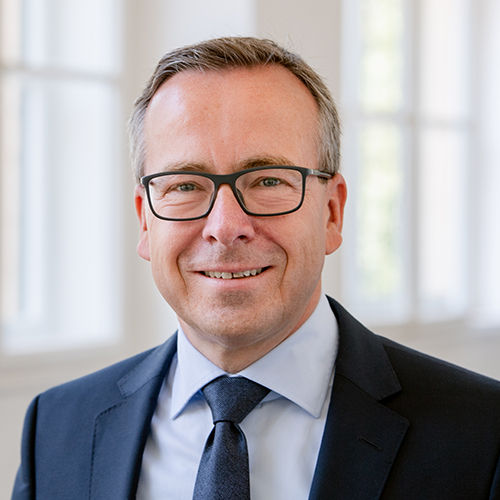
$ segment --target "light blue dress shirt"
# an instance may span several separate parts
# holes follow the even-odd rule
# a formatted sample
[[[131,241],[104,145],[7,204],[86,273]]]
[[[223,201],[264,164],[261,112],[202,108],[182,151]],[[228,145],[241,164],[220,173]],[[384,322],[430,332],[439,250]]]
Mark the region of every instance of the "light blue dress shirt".
[[[326,420],[331,392],[338,339],[337,323],[326,298],[322,296],[314,312],[296,332],[271,351],[238,374],[268,387],[271,391],[240,425],[247,439],[249,458],[251,499],[256,500],[307,499],[309,494]],[[213,426],[211,412],[199,389],[225,372],[212,363],[193,347],[179,327],[177,352],[159,396],[144,454],[137,495],[137,499],[191,499],[201,455],[207,438]]]

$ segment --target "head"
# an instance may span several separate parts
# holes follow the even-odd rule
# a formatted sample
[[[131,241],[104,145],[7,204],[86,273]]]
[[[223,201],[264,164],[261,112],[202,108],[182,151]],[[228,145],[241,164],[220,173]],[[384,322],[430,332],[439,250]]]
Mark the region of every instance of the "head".
[[[325,256],[340,246],[344,203],[346,195],[345,183],[338,172],[338,125],[332,133],[333,149],[325,153],[326,118],[321,118],[321,101],[330,124],[337,120],[335,109],[326,89],[317,75],[294,55],[288,53],[271,42],[251,39],[222,39],[179,50],[163,58],[143,95],[137,102],[131,125],[138,176],[168,171],[193,171],[225,175],[262,165],[292,165],[335,173],[327,182],[315,176],[307,177],[303,206],[293,213],[269,217],[250,215],[243,211],[229,185],[223,183],[218,189],[213,207],[209,214],[197,220],[169,221],[155,217],[147,204],[144,187],[137,184],[135,198],[140,224],[139,254],[151,262],[154,279],[161,293],[176,312],[187,337],[200,352],[227,371],[237,372],[262,356],[294,332],[312,314],[321,294],[321,272]]]

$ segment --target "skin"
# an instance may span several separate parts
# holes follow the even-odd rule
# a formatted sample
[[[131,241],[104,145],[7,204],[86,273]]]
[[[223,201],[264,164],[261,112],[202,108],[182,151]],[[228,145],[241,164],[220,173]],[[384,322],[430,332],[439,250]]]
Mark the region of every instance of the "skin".
[[[283,216],[267,217],[248,216],[242,211],[228,186],[221,185],[212,212],[203,219],[192,221],[165,221],[156,218],[149,209],[143,187],[136,186],[135,202],[140,224],[139,255],[150,262],[157,287],[167,302],[172,306],[189,341],[211,361],[229,373],[240,371],[270,351],[300,327],[313,311],[321,295],[321,273],[325,255],[334,252],[340,245],[346,190],[344,179],[338,174],[326,183],[312,176],[308,177],[304,204],[298,211]],[[279,65],[208,72],[188,71],[177,74],[163,84],[152,99],[145,116],[146,174],[177,169],[194,169],[223,174],[262,164],[284,164],[318,168],[317,105],[306,87],[289,71]],[[265,270],[257,276],[229,280],[206,277],[202,271],[236,272],[261,268]]]

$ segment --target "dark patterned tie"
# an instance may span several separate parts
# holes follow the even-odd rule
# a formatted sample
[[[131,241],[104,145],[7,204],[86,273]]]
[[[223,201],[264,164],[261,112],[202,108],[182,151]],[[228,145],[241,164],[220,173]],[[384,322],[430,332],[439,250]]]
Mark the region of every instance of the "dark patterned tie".
[[[250,498],[248,453],[245,436],[238,425],[247,415],[264,397],[270,390],[244,377],[233,377],[221,376],[202,388],[203,392],[212,412],[214,426],[207,440],[201,459],[194,489],[193,500],[246,500]]]

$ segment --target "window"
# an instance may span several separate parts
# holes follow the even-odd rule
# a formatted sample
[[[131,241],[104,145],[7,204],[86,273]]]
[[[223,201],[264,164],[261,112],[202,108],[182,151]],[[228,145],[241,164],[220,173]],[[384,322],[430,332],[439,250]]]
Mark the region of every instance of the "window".
[[[344,256],[346,301],[356,313],[375,323],[412,323],[473,319],[480,309],[483,319],[487,311],[490,325],[499,325],[499,266],[489,247],[499,249],[499,226],[496,220],[492,194],[486,189],[494,174],[491,165],[493,148],[487,153],[485,143],[492,147],[492,139],[481,126],[498,98],[499,79],[494,46],[488,36],[478,37],[474,27],[492,17],[499,19],[499,9],[495,2],[473,2],[466,0],[344,0],[343,7],[342,107],[344,124],[344,171],[349,181],[353,206],[348,207]],[[479,275],[489,289],[484,295],[478,282]],[[472,54],[483,54],[482,65],[477,64]],[[491,74],[488,78],[472,77],[486,70]],[[495,33],[492,22],[486,33]],[[496,269],[497,279],[490,277]]]
[[[119,329],[118,310],[120,303],[118,244],[120,232],[118,221],[119,196],[123,177],[119,131],[124,129],[118,80],[121,68],[120,37],[121,1],[113,0],[1,0],[0,76],[1,240],[0,252],[1,264],[1,346],[5,352],[33,351],[80,345],[112,340]]]

